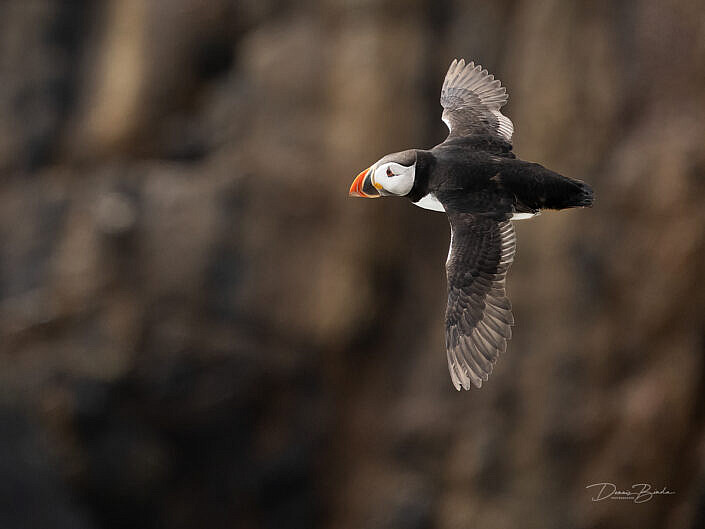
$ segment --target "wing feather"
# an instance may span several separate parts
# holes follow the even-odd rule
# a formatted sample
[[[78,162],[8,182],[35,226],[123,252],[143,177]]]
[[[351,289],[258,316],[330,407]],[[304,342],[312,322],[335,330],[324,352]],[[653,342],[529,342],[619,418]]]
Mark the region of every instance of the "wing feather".
[[[454,59],[447,72],[441,91],[442,119],[449,128],[451,137],[478,135],[491,135],[511,144],[514,127],[510,119],[501,113],[500,108],[509,100],[506,88],[486,70],[472,62],[466,65],[464,59]]]
[[[516,241],[512,222],[507,220],[501,221],[483,216],[464,213],[451,213],[449,217],[452,233],[449,257],[446,265],[448,280],[448,302],[446,314],[446,349],[451,378],[456,389],[468,389],[473,385],[479,388],[488,378],[500,354],[505,353],[514,320],[505,288],[506,276],[515,254]]]

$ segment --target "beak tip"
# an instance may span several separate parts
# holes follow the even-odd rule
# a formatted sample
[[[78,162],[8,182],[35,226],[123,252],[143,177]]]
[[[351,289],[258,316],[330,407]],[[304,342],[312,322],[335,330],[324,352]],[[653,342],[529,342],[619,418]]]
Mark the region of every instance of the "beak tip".
[[[351,197],[370,198],[362,190],[364,179],[369,171],[369,168],[360,173],[355,179],[352,184],[349,191],[349,196]]]
[[[357,197],[364,198],[364,196],[361,192],[358,185],[357,186],[355,182],[350,188],[348,196],[351,197]]]

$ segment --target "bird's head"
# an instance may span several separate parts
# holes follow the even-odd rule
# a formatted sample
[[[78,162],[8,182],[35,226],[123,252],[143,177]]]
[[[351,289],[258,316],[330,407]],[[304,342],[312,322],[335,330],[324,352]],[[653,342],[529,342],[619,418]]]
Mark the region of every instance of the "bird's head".
[[[366,198],[378,198],[382,196],[405,196],[411,191],[415,183],[416,169],[416,150],[408,150],[387,155],[374,164],[357,175],[350,188],[349,195]]]

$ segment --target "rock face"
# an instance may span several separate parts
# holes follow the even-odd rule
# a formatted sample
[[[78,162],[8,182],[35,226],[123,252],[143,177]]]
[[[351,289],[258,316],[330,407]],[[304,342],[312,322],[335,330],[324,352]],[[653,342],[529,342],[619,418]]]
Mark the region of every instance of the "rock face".
[[[103,3],[11,0],[0,5],[0,386],[0,457],[6,501],[0,507],[2,528],[46,527],[97,528],[287,527],[384,528],[646,527],[693,528],[705,526],[705,287],[705,25],[705,10],[699,2],[454,2],[269,2],[115,0]],[[453,391],[442,346],[448,221],[401,200],[348,200],[351,177],[387,152],[432,145],[446,137],[437,97],[446,66],[456,55],[481,62],[508,86],[517,155],[590,182],[597,192],[594,209],[547,214],[517,224],[518,253],[507,284],[518,324],[508,350],[482,391]],[[636,482],[676,491],[641,504],[609,500],[593,502],[590,484],[603,482],[628,490]]]

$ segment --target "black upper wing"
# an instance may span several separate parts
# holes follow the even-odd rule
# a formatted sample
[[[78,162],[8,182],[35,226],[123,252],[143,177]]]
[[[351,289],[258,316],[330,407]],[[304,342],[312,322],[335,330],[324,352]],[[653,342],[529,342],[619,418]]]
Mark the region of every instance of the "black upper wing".
[[[474,61],[466,65],[463,59],[455,59],[451,64],[445,78],[441,92],[441,104],[443,108],[442,118],[450,130],[449,138],[476,135],[490,135],[510,144],[514,128],[511,120],[502,114],[499,110],[508,100],[506,88],[501,86],[501,83],[479,65],[475,66]]]
[[[500,221],[484,216],[462,213],[450,213],[449,218],[451,225],[451,243],[446,267],[448,282],[448,302],[446,314],[446,350],[451,378],[456,389],[469,389],[471,384],[479,388],[488,378],[499,355],[506,350],[507,342],[511,337],[511,327],[513,320],[510,303],[505,293],[505,278],[515,255],[516,242],[513,225],[509,220]]]

